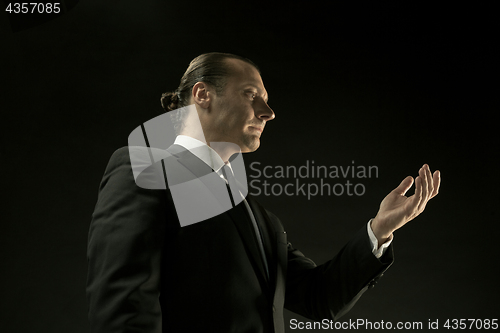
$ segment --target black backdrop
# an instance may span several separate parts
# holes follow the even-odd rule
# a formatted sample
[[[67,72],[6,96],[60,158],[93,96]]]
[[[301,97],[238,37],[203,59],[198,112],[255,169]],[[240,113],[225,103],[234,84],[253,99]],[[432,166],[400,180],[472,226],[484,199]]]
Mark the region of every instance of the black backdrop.
[[[366,186],[364,195],[316,196],[309,200],[302,195],[260,196],[261,202],[281,218],[293,244],[318,263],[326,262],[367,220],[376,214],[381,199],[407,175],[415,176],[423,162],[442,172],[442,192],[430,202],[424,214],[395,233],[395,264],[342,321],[364,319],[376,322],[420,321],[426,328],[428,321],[465,318],[498,319],[499,274],[498,261],[498,139],[492,111],[498,111],[498,89],[495,67],[498,57],[497,24],[493,9],[479,4],[463,6],[426,5],[419,3],[391,5],[374,0],[368,4],[343,5],[298,1],[282,3],[210,1],[204,3],[163,1],[87,1],[82,1],[66,13],[37,26],[14,32],[6,19],[2,25],[1,161],[2,211],[0,241],[1,267],[0,326],[10,332],[87,332],[85,289],[87,232],[101,176],[112,151],[127,144],[128,134],[138,125],[162,113],[159,101],[162,91],[175,89],[190,60],[200,53],[215,51],[230,52],[248,57],[259,65],[277,119],[267,125],[259,151],[244,156],[247,163],[260,162],[260,166],[302,166],[308,161],[327,166],[369,165],[378,167],[378,178],[352,180]],[[291,318],[305,319],[287,311],[286,326]],[[267,179],[271,184],[290,180]]]

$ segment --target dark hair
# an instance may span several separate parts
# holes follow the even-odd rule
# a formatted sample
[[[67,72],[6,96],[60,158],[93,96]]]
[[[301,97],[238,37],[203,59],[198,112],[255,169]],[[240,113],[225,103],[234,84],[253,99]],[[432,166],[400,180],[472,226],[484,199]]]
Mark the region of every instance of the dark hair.
[[[161,106],[167,111],[171,111],[188,105],[193,86],[198,82],[204,82],[214,88],[217,95],[222,95],[228,78],[232,74],[231,67],[227,64],[226,59],[238,59],[250,64],[259,70],[257,66],[250,60],[246,58],[237,55],[226,53],[213,52],[200,55],[191,61],[189,66],[180,81],[179,87],[175,91],[163,93],[161,99]]]

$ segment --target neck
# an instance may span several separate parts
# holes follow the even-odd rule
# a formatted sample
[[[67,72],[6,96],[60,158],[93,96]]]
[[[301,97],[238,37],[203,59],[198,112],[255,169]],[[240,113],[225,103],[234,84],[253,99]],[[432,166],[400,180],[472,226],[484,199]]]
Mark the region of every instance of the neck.
[[[240,153],[241,151],[239,146],[233,143],[227,142],[210,142],[208,145],[218,154],[225,163],[227,163],[229,159],[232,155],[236,153]]]

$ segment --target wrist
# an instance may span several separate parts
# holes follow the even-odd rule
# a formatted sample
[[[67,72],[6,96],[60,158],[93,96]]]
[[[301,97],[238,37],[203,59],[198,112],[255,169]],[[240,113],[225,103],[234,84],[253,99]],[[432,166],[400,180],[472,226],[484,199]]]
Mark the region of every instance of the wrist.
[[[388,229],[385,225],[381,219],[377,216],[372,220],[370,225],[374,234],[378,241],[379,245],[379,246],[384,243],[390,238],[392,234],[392,230]]]

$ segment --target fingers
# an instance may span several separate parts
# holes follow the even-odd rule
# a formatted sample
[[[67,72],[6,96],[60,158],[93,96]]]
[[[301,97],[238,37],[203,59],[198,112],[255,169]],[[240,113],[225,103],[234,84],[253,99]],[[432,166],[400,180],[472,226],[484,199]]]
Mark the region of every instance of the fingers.
[[[420,212],[425,206],[428,196],[428,177],[425,169],[427,165],[423,164],[425,165],[421,167],[419,171],[419,176],[421,180],[421,185],[422,189],[421,194],[421,199],[418,208]]]
[[[425,163],[419,171],[419,178],[421,179],[422,187],[422,197],[421,201],[419,205],[419,210],[423,210],[427,202],[438,193],[440,184],[440,172],[438,171],[434,172],[434,176],[431,172],[430,167]]]
[[[394,188],[394,192],[400,195],[404,196],[409,189],[410,189],[413,184],[413,177],[409,176],[405,178],[395,190]]]
[[[441,183],[440,171],[438,170],[434,172],[433,176],[433,180],[434,190],[431,195],[431,199],[439,193],[440,181]]]
[[[415,196],[420,199],[422,196],[422,178],[421,176],[417,176],[415,180]]]
[[[426,203],[430,198],[430,197],[433,192],[433,186],[432,175],[429,167],[426,163],[425,165],[424,163],[423,170],[425,174],[425,178],[427,187],[427,191],[425,199],[426,199]]]
[[[419,175],[415,180],[415,191],[414,195],[415,199],[415,208],[418,207],[418,206],[422,200],[423,194],[422,177]]]

